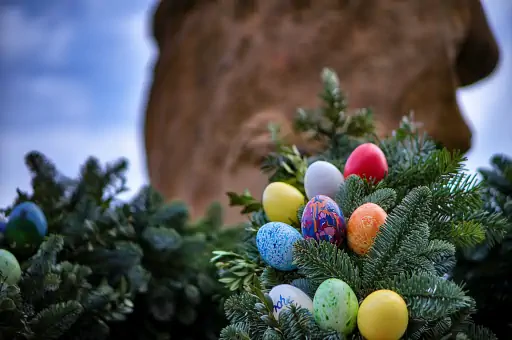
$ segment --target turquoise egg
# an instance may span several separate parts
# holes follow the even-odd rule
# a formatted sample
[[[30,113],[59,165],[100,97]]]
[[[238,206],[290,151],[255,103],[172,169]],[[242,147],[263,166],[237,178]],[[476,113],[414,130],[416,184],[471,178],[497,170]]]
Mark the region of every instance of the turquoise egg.
[[[37,205],[32,202],[24,202],[14,207],[14,208],[8,217],[8,221],[5,233],[6,237],[9,242],[14,242],[21,245],[39,243],[47,233],[48,226],[46,218],[42,210]]]
[[[291,271],[297,268],[295,264],[293,264],[293,246],[296,241],[303,239],[301,234],[296,229],[289,225],[281,222],[269,222],[261,227],[258,231],[256,237],[256,245],[262,259],[265,263],[276,269],[283,271]]]
[[[317,324],[324,330],[333,329],[346,335],[350,334],[354,329],[356,325],[359,306],[357,297],[349,285],[343,281],[335,278],[331,278],[323,282],[318,288],[315,294],[313,301],[314,318]]]

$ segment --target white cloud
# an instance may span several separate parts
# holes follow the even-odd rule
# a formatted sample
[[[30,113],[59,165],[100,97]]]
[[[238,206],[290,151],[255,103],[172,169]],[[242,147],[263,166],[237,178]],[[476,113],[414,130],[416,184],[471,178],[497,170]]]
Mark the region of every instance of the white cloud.
[[[58,65],[65,61],[70,47],[70,43],[74,36],[73,27],[61,16],[57,16],[54,11],[47,11],[44,16],[30,17],[18,6],[12,6],[4,6],[0,12],[0,52],[0,60],[7,62],[19,61],[28,58],[37,58],[37,61],[50,65]]]
[[[1,133],[0,138],[0,145],[2,145],[2,159],[9,162],[3,162],[0,174],[0,208],[11,204],[14,197],[16,188],[30,191],[30,177],[24,163],[24,157],[26,153],[35,150],[43,153],[53,162],[62,173],[68,176],[75,177],[79,172],[80,167],[89,156],[94,156],[104,163],[116,160],[120,157],[126,157],[130,162],[130,169],[128,173],[128,185],[132,190],[121,198],[129,197],[134,194],[143,184],[147,183],[144,162],[143,152],[140,146],[138,133],[134,127],[121,126],[115,129],[101,130],[88,130],[81,128],[53,128],[37,131],[25,137],[17,132]]]

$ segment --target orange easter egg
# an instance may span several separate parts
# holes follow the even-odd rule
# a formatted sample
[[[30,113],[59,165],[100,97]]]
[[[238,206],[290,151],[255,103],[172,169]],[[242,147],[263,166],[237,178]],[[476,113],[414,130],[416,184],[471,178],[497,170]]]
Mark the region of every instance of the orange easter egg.
[[[372,203],[366,203],[357,208],[352,214],[347,225],[347,240],[349,248],[356,253],[360,255],[366,254],[374,242],[376,236],[380,228],[385,222],[387,214],[379,205]]]

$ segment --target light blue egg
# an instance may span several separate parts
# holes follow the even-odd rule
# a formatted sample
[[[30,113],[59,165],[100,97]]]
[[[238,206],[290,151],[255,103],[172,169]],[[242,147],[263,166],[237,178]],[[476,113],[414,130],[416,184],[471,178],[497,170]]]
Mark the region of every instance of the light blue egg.
[[[265,263],[276,269],[283,271],[291,271],[297,268],[293,263],[293,246],[296,241],[303,239],[301,233],[289,225],[281,222],[269,222],[260,228],[256,236],[256,244],[261,257]]]

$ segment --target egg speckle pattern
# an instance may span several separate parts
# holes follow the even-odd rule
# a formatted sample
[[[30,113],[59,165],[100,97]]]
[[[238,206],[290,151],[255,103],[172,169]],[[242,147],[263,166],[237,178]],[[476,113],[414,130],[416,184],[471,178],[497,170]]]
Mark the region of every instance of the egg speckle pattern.
[[[296,269],[296,265],[293,262],[293,246],[296,241],[303,239],[302,235],[294,228],[282,222],[269,222],[261,227],[258,231],[256,237],[256,244],[261,257],[265,263],[276,269],[283,271],[290,271]]]
[[[325,195],[317,195],[308,202],[303,212],[301,220],[301,231],[305,239],[314,239],[320,241],[322,240],[330,242],[338,246],[342,244],[345,238],[346,232],[346,224],[341,210],[334,200]]]
[[[332,278],[325,281],[318,287],[313,300],[314,318],[318,325],[323,329],[333,329],[346,335],[351,333],[354,329],[356,325],[359,305],[355,294],[348,284],[338,279]]]

